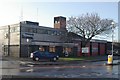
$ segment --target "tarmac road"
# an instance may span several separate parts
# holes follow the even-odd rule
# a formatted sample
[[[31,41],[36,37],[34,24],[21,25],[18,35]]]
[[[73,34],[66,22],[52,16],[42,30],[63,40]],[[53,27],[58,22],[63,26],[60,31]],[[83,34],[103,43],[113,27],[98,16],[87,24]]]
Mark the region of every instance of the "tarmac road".
[[[48,78],[52,77],[50,78],[119,78],[120,74],[118,73],[119,71],[118,72],[118,67],[120,64],[114,65],[106,65],[104,64],[108,61],[98,61],[94,62],[90,61],[78,61],[69,63],[65,62],[39,62],[35,63],[32,61],[21,61],[17,60],[17,61],[12,60],[6,61],[8,60],[3,60],[1,65],[3,66],[1,67],[0,68],[1,72],[2,70],[2,74],[3,76],[7,75],[12,77],[12,76],[25,77],[35,77],[39,78],[41,77]],[[118,63],[118,60],[114,60],[114,63]]]

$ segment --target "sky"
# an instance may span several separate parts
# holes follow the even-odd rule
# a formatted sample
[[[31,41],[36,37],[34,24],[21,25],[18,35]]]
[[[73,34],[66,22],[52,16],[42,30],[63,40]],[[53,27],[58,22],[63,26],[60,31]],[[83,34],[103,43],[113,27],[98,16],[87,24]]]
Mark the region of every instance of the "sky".
[[[10,0],[4,0],[0,2],[0,26],[4,26],[5,25],[17,23],[17,22],[22,21],[28,20],[29,21],[39,22],[39,25],[42,26],[53,27],[53,21],[55,16],[63,16],[67,18],[71,16],[77,16],[88,13],[98,13],[101,18],[113,19],[116,22],[118,22],[118,1],[116,0],[98,0],[99,1],[93,0],[80,0],[82,1],[74,0],[69,0],[69,3],[68,0],[63,0],[56,2],[58,1],[52,0],[50,1],[46,0],[42,1],[36,0]],[[118,38],[118,31],[116,28],[115,33],[115,40],[119,39]],[[105,39],[107,39],[106,37]]]

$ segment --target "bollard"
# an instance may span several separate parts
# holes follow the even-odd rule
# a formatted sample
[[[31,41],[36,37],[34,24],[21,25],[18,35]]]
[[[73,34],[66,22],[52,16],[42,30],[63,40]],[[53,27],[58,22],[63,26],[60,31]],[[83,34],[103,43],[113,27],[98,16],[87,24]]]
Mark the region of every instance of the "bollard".
[[[108,64],[113,64],[113,56],[112,55],[108,55]]]

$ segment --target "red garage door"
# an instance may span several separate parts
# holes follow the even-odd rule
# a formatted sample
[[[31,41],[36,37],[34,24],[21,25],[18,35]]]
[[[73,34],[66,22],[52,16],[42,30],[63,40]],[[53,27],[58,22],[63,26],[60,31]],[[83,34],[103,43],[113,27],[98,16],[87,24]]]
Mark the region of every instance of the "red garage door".
[[[104,55],[105,53],[105,44],[101,43],[100,44],[100,55]]]
[[[98,43],[93,42],[92,45],[92,56],[94,56],[98,55]]]

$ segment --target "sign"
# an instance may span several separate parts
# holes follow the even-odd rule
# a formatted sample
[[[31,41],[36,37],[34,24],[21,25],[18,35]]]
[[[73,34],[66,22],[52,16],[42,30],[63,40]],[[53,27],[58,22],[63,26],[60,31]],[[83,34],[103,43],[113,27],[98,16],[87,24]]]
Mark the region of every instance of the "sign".
[[[89,52],[89,48],[88,47],[84,47],[83,49],[82,47],[82,53],[88,53]]]
[[[34,34],[30,33],[24,33],[23,35],[22,33],[22,38],[28,38],[33,39]]]

